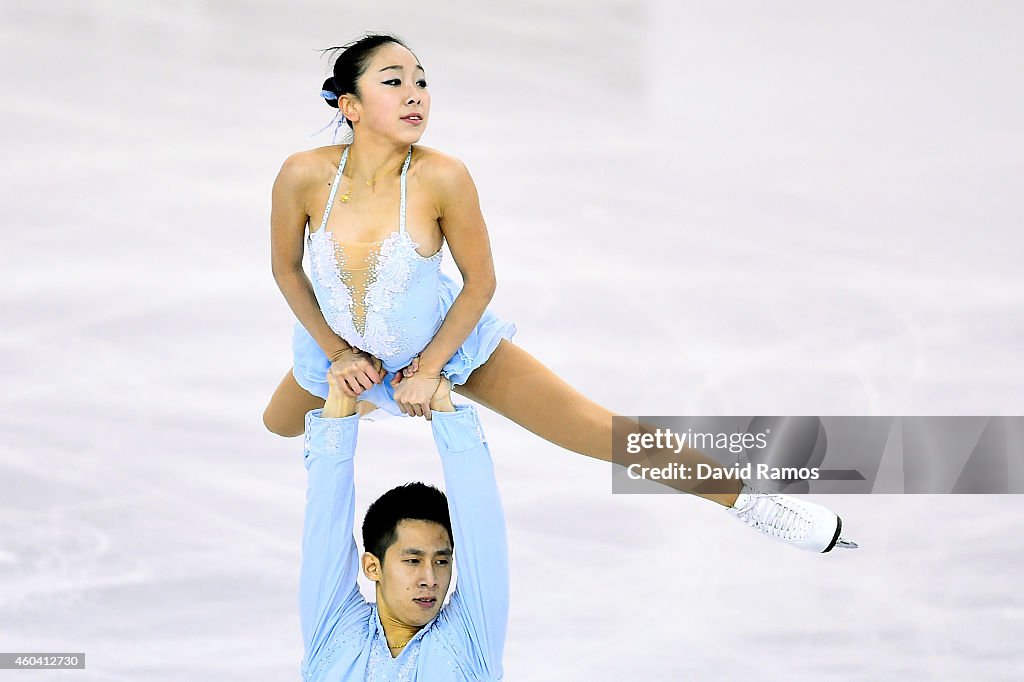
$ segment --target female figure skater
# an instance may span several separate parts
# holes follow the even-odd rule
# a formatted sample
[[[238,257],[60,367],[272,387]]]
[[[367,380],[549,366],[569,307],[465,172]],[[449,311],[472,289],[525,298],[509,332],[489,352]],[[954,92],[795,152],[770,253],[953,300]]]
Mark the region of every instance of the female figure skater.
[[[322,407],[328,393],[327,372],[360,401],[360,415],[371,417],[380,412],[430,417],[429,402],[444,376],[455,390],[561,447],[609,462],[612,456],[612,413],[583,396],[510,339],[516,329],[486,309],[496,284],[487,232],[472,177],[460,160],[418,144],[429,118],[430,99],[424,70],[411,50],[391,35],[368,35],[342,48],[321,94],[351,128],[352,143],[295,153],[286,160],[272,188],[272,274],[299,322],[293,336],[294,368],[284,376],[263,415],[267,429],[283,436],[303,434],[305,412]],[[702,493],[686,480],[668,483],[716,502],[756,529],[816,552],[829,551],[838,541],[841,522],[833,512],[788,496],[760,494],[734,481],[734,488]],[[650,462],[720,465],[695,450],[677,452],[652,452]],[[438,270],[445,241],[465,282],[461,288]],[[302,268],[303,248],[310,249],[312,283]]]

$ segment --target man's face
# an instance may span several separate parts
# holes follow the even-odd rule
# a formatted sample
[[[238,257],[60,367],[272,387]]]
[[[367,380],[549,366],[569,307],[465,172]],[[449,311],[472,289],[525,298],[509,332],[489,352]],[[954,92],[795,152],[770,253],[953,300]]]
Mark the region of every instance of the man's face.
[[[368,578],[378,583],[378,598],[392,618],[411,626],[421,627],[431,620],[438,612],[450,585],[452,574],[452,545],[446,529],[440,524],[427,521],[405,519],[396,526],[397,540],[386,550],[383,565],[372,554],[364,554],[363,561],[364,572]]]

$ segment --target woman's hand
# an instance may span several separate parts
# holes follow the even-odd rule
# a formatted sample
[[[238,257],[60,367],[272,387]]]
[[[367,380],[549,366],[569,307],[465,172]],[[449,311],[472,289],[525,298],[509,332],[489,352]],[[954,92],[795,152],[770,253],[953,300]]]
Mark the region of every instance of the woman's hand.
[[[394,394],[394,399],[403,413],[410,416],[423,416],[429,421],[431,417],[430,406],[431,400],[439,387],[442,379],[439,375],[430,376],[422,373],[418,373],[414,376],[391,382],[396,386]]]
[[[381,381],[382,376],[381,371],[382,365],[379,359],[365,352],[355,348],[350,348],[345,351],[333,361],[328,373],[338,380],[339,386],[344,393],[352,398],[359,395]]]

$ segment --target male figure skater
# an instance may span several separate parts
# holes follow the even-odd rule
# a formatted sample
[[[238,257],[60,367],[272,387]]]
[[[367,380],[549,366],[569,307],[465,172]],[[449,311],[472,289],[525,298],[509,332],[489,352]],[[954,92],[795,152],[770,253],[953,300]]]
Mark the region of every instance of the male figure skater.
[[[444,380],[431,401],[433,437],[441,457],[448,496],[425,484],[415,483],[389,490],[369,507],[363,525],[365,552],[360,559],[352,532],[355,505],[353,464],[359,419],[354,398],[346,397],[329,372],[330,391],[324,408],[306,414],[305,456],[308,479],[300,586],[300,611],[305,650],[302,672],[305,680],[328,680],[332,682],[426,680],[431,682],[500,680],[508,611],[508,563],[505,525],[490,454],[474,407],[451,404],[448,380]],[[367,603],[356,584],[359,567],[375,585],[376,603]],[[442,605],[452,579],[453,551],[457,551],[459,570],[457,586],[446,606]]]

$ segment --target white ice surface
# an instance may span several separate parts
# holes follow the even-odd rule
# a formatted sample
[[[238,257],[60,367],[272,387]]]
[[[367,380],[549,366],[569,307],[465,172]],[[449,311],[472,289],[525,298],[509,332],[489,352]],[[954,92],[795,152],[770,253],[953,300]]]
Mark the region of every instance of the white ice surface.
[[[409,40],[426,68],[434,103],[424,143],[463,159],[474,175],[491,235],[500,286],[492,307],[519,326],[517,341],[592,398],[623,414],[1023,414],[1024,279],[1020,270],[1024,142],[1020,3],[661,2],[391,3],[6,0],[0,7],[2,233],[0,247],[0,651],[86,651],[87,670],[53,674],[0,671],[0,679],[155,681],[297,679],[301,655],[296,596],[305,478],[298,441],[272,437],[259,422],[264,403],[290,363],[291,316],[269,273],[269,187],[282,161],[292,151],[329,143],[329,135],[308,137],[334,114],[317,97],[327,66],[313,49],[340,44],[367,30],[390,30]],[[1021,496],[834,496],[823,500],[842,513],[859,552],[810,556],[757,537],[710,504],[680,496],[611,496],[608,466],[565,453],[490,412],[485,414],[510,528],[513,600],[505,667],[509,681],[1021,679],[1024,602],[1014,586],[1024,559]],[[362,429],[357,510],[402,478],[441,481],[425,423],[394,420]]]

